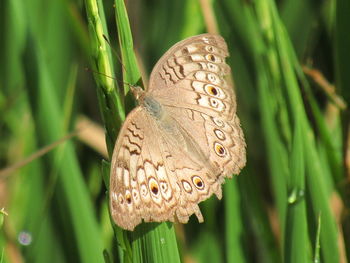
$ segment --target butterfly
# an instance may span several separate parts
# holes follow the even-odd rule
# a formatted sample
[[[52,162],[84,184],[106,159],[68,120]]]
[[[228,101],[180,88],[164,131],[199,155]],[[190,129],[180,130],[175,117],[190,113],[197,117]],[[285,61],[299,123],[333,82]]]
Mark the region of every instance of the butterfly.
[[[148,87],[145,91],[139,87],[130,87],[139,105],[129,113],[119,133],[112,156],[110,178],[110,209],[112,217],[116,224],[125,230],[132,230],[143,221],[148,222],[158,222],[167,221],[187,223],[192,214],[196,215],[199,222],[204,222],[198,204],[214,194],[221,200],[222,194],[221,186],[226,178],[239,173],[246,163],[246,145],[239,118],[236,114],[236,100],[234,91],[229,79],[230,68],[225,62],[228,52],[227,44],[221,36],[212,34],[201,34],[178,42],[163,55],[152,71]]]

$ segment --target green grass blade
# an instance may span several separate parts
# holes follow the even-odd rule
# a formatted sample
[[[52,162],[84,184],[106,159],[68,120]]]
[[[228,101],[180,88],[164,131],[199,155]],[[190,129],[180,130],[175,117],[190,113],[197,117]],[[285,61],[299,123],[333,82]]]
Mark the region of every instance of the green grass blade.
[[[288,210],[287,212],[285,236],[285,254],[284,252],[285,262],[307,262],[310,257],[308,254],[308,249],[307,220],[306,213],[305,190],[305,177],[304,154],[301,123],[296,119],[293,144],[291,150],[290,169],[291,173],[289,187]]]
[[[244,230],[243,226],[242,217],[240,209],[240,202],[241,202],[237,184],[237,180],[233,180],[231,179],[225,184],[224,189],[225,212],[226,214],[225,218],[226,232],[226,240],[227,262],[235,262],[237,263],[242,262],[246,262],[243,252],[242,247],[241,241]]]
[[[320,251],[320,242],[321,224],[322,220],[321,213],[318,217],[318,220],[317,229],[315,243],[314,258],[313,262],[316,263],[321,262]]]
[[[132,247],[133,248],[133,260],[139,260],[144,257],[150,258],[152,262],[164,262],[164,260],[170,262],[175,262],[179,261],[176,240],[174,237],[173,227],[168,230],[163,223],[151,230],[149,228],[147,231],[140,226],[141,228],[138,233],[138,238],[134,239]],[[130,83],[137,83],[140,77],[133,49],[133,43],[125,7],[123,1],[116,1],[116,10],[117,24],[123,62],[123,68],[125,68],[124,77],[124,81]],[[129,242],[126,238],[126,232],[120,230],[116,227],[115,232],[118,239],[121,244],[125,244],[123,251],[129,256],[127,247]],[[122,257],[127,262],[130,260],[130,256]],[[163,252],[159,254],[148,253],[154,251]],[[86,12],[92,13],[89,7]],[[124,93],[129,89],[126,85]],[[95,15],[95,19],[98,13],[96,10]],[[111,120],[105,119],[106,123]],[[87,3],[92,6],[94,3]],[[172,253],[167,253],[172,250]],[[99,25],[93,25],[96,27]],[[175,258],[174,255],[178,255]],[[166,244],[164,247],[163,243]],[[108,128],[108,123],[106,125]]]
[[[129,21],[126,9],[123,1],[119,0],[115,0],[116,9],[116,20],[118,31],[118,36],[119,42],[122,58],[123,67],[124,71],[123,72],[124,82],[129,84],[134,85],[139,82],[141,76],[140,72],[138,68],[136,57],[134,51],[133,39],[132,36],[129,24]],[[129,86],[125,84],[124,87],[124,95],[129,91]]]
[[[118,88],[116,82],[112,78],[115,76],[110,47],[104,38],[105,35],[108,39],[108,33],[105,20],[102,2],[94,0],[85,0],[86,12],[88,17],[91,40],[91,51],[93,59],[92,61],[93,69],[101,74],[95,74],[95,79],[98,85],[97,92],[101,112],[107,132],[106,137],[106,141],[109,154],[111,156],[113,151],[116,138],[122,122],[125,118],[125,113],[122,101],[123,95],[116,89]]]
[[[132,238],[133,262],[180,262],[180,260],[175,236],[174,227],[172,223],[166,222],[168,223],[144,223],[136,227],[134,232],[130,233]]]
[[[106,128],[106,141],[108,146],[110,159],[111,159],[116,138],[122,122],[125,118],[125,111],[120,99],[124,97],[124,93],[119,93],[116,89],[115,82],[107,76],[114,76],[113,64],[111,60],[111,51],[103,36],[108,36],[108,35],[103,8],[102,1],[88,0],[86,2],[86,10],[89,20],[90,36],[95,40],[91,45],[92,49],[96,51],[93,54],[97,71],[104,74],[101,76],[96,76],[96,80],[98,85],[97,92],[99,99],[100,107]],[[131,245],[125,233],[124,233],[117,227],[115,227],[113,220],[110,215],[110,220],[119,244],[120,249],[118,254],[120,261],[127,262],[131,262]],[[108,190],[109,188],[109,167],[104,163],[102,166],[103,179]]]
[[[102,245],[96,220],[92,212],[93,211],[87,190],[82,180],[82,177],[72,145],[68,142],[62,149],[63,153],[61,157],[56,155],[60,153],[50,155],[49,163],[53,170],[57,169],[58,177],[57,193],[59,197],[58,202],[61,209],[61,215],[66,215],[61,218],[62,222],[68,218],[75,231],[76,244],[79,256],[82,262],[103,262],[102,253]],[[38,135],[42,143],[47,144],[62,136],[63,128],[63,119],[59,108],[55,90],[42,54],[38,48],[39,43],[29,41],[26,52],[27,60],[33,62],[33,64],[26,64],[26,74],[29,94],[38,94],[31,102],[32,109]],[[56,158],[60,158],[59,167],[55,166]]]
[[[281,17],[292,41],[296,51],[298,55],[298,57],[302,57],[310,46],[314,43],[311,42],[311,36],[315,26],[314,22],[315,18],[318,14],[322,6],[318,3],[312,1],[294,0],[285,0],[281,5],[280,9]]]
[[[343,152],[344,156],[343,160],[347,160],[349,157],[348,149],[349,145],[349,140],[350,132],[349,134],[350,112],[349,108],[350,102],[350,85],[349,62],[350,56],[349,52],[350,38],[349,34],[346,33],[350,25],[350,19],[349,15],[350,9],[350,5],[349,1],[344,0],[336,1],[335,46],[335,70],[337,91],[342,95],[348,106],[346,110],[342,114],[342,123],[343,145]],[[350,207],[349,184],[349,180],[350,168],[348,163],[344,168],[344,180],[341,180],[339,184],[341,191],[344,193],[343,200],[347,211]],[[350,260],[350,217],[348,212],[342,220],[343,226],[342,225],[345,242],[345,247],[348,263]],[[343,183],[345,179],[346,183]]]

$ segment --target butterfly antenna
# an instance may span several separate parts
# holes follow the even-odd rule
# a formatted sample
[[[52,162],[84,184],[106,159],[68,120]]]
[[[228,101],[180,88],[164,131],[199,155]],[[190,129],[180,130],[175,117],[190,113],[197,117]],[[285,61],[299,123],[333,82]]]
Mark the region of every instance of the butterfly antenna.
[[[111,45],[106,35],[102,34],[104,35],[102,35],[105,40],[108,44],[112,50],[114,55],[115,55],[122,66],[123,70],[127,73],[129,72],[126,69],[126,68],[122,62],[122,60],[119,55],[116,51]],[[142,74],[145,71],[141,71],[141,77],[142,75],[141,80],[146,79],[145,76],[145,74]],[[125,84],[130,86],[128,87],[134,87],[137,85],[133,85],[128,83],[122,82]]]
[[[118,79],[114,77],[108,75],[101,72],[96,71],[86,67],[85,70],[91,72],[95,74],[98,74],[114,80],[117,82],[120,82],[124,84],[130,86],[128,87],[133,87],[135,86],[131,84],[126,82],[121,81]]]
[[[110,47],[113,53],[117,58],[120,63],[121,64],[124,71],[127,72],[127,71],[118,53],[117,52],[112,46],[106,35],[103,34],[103,37],[104,39]]]

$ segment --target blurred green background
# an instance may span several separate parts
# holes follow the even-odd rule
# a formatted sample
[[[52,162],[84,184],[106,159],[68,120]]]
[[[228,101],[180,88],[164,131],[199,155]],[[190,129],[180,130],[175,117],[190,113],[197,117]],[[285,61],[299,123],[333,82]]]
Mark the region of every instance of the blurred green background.
[[[350,2],[346,0],[181,0],[173,1],[147,0],[122,1],[24,0],[1,0],[0,5],[0,257],[0,262],[276,262],[350,262],[350,176],[349,137],[350,65]],[[202,203],[201,208],[205,221],[202,225],[193,217],[187,225],[165,223],[140,225],[133,233],[123,231],[111,223],[108,211],[108,194],[109,156],[122,121],[135,104],[122,82],[146,84],[152,67],[167,49],[184,38],[206,32],[220,33],[227,41],[230,51],[229,61],[237,95],[238,112],[247,141],[247,165],[239,176],[225,182],[223,200],[212,198]]]

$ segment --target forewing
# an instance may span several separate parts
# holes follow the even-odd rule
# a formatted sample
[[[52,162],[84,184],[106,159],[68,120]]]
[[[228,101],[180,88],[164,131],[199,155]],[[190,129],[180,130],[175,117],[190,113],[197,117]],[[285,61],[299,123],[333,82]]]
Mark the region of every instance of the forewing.
[[[215,168],[225,176],[229,176],[233,173],[237,175],[246,162],[246,146],[239,119],[236,114],[236,100],[232,84],[229,79],[230,67],[226,64],[225,59],[228,55],[227,44],[221,36],[209,34],[204,34],[181,41],[169,50],[159,61],[151,74],[149,92],[155,98],[164,106],[164,110],[183,128],[183,133],[195,142],[202,153],[211,164]]]

